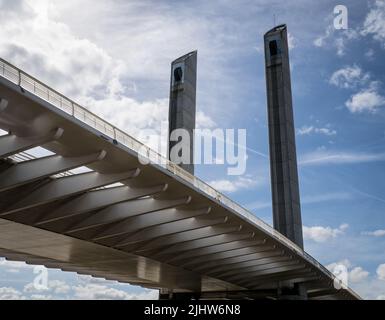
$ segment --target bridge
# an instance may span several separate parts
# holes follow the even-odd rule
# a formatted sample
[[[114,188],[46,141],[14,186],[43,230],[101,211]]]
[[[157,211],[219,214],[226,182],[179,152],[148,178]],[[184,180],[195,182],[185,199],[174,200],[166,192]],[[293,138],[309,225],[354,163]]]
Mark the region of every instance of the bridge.
[[[9,133],[0,137],[0,257],[39,265],[161,290],[161,296],[207,298],[281,299],[297,284],[304,284],[309,299],[360,299],[350,288],[335,286],[338,281],[332,273],[294,243],[250,212],[197,178],[91,112],[1,58],[0,63],[0,128]],[[47,156],[32,156],[27,150],[40,146],[52,153]],[[138,159],[138,154],[153,161],[144,166]],[[88,167],[85,173],[73,169]]]

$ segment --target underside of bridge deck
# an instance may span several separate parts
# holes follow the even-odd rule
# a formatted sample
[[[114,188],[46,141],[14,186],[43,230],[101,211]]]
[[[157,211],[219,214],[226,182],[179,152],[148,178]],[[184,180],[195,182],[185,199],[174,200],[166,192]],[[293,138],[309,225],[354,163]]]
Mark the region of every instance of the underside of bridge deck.
[[[163,164],[152,163],[145,165],[138,160],[138,151],[143,147],[140,143],[39,82],[11,66],[5,64],[10,75],[0,74],[0,128],[7,132],[0,139],[0,256],[45,266],[163,290],[162,298],[169,296],[189,298],[265,298],[278,299],[298,283],[306,285],[308,298],[354,299],[358,297],[349,288],[335,289],[333,285],[334,278],[329,272],[297,246],[251,214],[199,180],[168,162]],[[49,151],[49,155],[31,155],[31,149],[39,146]]]

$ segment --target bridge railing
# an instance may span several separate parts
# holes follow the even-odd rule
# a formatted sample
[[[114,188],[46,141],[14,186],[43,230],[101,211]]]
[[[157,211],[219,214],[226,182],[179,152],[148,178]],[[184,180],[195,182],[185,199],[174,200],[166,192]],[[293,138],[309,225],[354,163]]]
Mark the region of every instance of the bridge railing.
[[[133,150],[142,156],[146,157],[152,162],[159,165],[170,172],[193,185],[195,187],[225,206],[240,214],[251,221],[258,227],[289,247],[303,257],[323,270],[330,275],[332,274],[316,260],[287,238],[250,212],[215,189],[200,179],[194,176],[174,163],[165,158],[157,152],[146,146],[142,143],[83,107],[16,67],[4,60],[0,58],[0,75],[23,88],[46,101],[75,118],[85,123],[104,134]]]

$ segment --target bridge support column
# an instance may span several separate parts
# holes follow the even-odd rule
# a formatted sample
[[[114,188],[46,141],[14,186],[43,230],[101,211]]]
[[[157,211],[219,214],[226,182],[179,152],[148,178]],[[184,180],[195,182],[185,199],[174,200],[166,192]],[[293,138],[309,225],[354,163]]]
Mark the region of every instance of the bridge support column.
[[[273,218],[274,228],[298,245],[299,247],[303,248],[303,241],[299,189],[297,166],[295,136],[292,101],[287,30],[285,24],[274,28],[265,34],[264,38],[265,46],[265,60],[268,112],[269,140],[270,158],[271,182],[273,206]]]

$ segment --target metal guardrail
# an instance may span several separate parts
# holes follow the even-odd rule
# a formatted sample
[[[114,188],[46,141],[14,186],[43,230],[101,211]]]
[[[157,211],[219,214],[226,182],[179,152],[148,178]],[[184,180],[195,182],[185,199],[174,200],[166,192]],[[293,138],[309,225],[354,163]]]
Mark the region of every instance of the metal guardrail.
[[[0,58],[0,75],[30,92],[70,115],[133,150],[140,155],[148,158],[150,162],[155,163],[182,179],[186,181],[209,196],[215,199],[220,203],[245,217],[254,223],[258,227],[267,232],[277,240],[282,242],[317,267],[323,271],[333,279],[336,277],[315,259],[287,238],[244,208],[210,186],[206,183],[183,169],[179,166],[165,158],[157,152],[137,140],[70,99],[31,76],[4,60]]]

